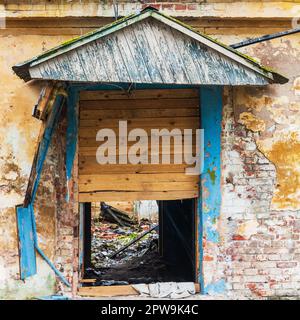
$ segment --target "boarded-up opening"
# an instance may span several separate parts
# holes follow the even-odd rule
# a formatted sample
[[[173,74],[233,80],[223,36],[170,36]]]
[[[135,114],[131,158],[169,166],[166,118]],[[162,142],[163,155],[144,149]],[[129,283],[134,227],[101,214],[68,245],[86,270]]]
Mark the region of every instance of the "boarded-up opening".
[[[136,90],[130,93],[119,90],[113,91],[82,91],[80,95],[79,140],[79,202],[143,200],[171,200],[193,198],[198,197],[198,189],[199,175],[187,175],[185,170],[188,166],[183,159],[183,164],[174,164],[174,154],[182,152],[182,148],[177,146],[171,138],[170,151],[159,149],[160,159],[163,153],[169,152],[171,159],[171,164],[159,164],[98,164],[96,157],[97,149],[102,142],[96,141],[96,135],[98,130],[106,128],[113,129],[118,137],[119,120],[127,120],[128,126],[128,132],[132,129],[139,128],[143,129],[150,135],[150,129],[178,129],[182,130],[189,129],[198,130],[200,122],[198,89],[163,89],[159,90]],[[194,153],[196,148],[195,136],[192,143]],[[149,157],[150,157],[151,145],[149,137],[148,146]],[[116,154],[119,155],[118,140]],[[128,142],[128,149],[134,142]]]

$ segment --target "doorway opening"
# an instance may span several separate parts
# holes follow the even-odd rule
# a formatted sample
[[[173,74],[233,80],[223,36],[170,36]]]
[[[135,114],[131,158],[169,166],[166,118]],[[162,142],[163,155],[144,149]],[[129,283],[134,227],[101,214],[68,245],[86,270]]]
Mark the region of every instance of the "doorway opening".
[[[100,286],[123,285],[143,283],[147,284],[161,282],[196,282],[196,276],[196,213],[196,199],[175,200],[142,201],[82,203],[83,243],[82,251],[83,255],[81,271],[83,280],[83,286]]]
[[[78,187],[81,223],[80,271],[83,286],[108,286],[115,287],[124,285],[169,282],[198,282],[196,277],[197,223],[196,205],[199,194],[199,174],[186,174],[189,168],[195,165],[185,159],[185,152],[196,158],[198,144],[196,130],[200,129],[199,88],[140,88],[129,92],[125,90],[85,90],[80,92],[79,100],[78,153]],[[145,207],[151,211],[155,206],[156,212],[154,216],[143,217]],[[157,133],[158,147],[152,146],[152,130]],[[111,136],[115,146],[108,151],[105,146]],[[143,137],[132,138],[135,128],[144,133]],[[98,160],[99,153],[104,157],[110,156],[117,161]],[[143,160],[134,158],[132,162],[132,153],[138,157],[143,156]],[[187,131],[191,139],[183,139]],[[134,203],[129,206],[128,201]]]

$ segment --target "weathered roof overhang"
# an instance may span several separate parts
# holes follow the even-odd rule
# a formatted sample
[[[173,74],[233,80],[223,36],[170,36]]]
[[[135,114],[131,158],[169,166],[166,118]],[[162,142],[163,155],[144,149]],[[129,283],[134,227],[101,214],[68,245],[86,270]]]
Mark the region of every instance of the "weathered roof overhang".
[[[150,7],[137,14],[133,14],[85,35],[69,41],[30,60],[14,66],[13,69],[18,76],[26,81],[34,79],[52,80],[78,82],[100,82],[143,83],[195,85],[265,85],[271,83],[286,83],[289,79],[261,65],[251,58],[205,35],[193,30],[188,26],[171,17],[165,15]]]

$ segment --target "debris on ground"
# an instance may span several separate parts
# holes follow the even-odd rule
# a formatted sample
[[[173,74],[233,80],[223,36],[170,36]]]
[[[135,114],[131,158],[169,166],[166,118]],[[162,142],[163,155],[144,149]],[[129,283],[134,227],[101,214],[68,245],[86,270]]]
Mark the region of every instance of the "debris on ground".
[[[91,256],[92,264],[96,269],[109,267],[121,264],[134,258],[141,256],[158,241],[158,234],[154,231],[146,235],[140,240],[130,246],[113,258],[111,258],[116,252],[136,238],[142,233],[150,229],[152,226],[150,222],[142,220],[140,224],[136,224],[129,227],[120,227],[118,224],[105,221],[96,222],[92,227],[92,254]]]
[[[100,209],[100,214],[102,218],[109,222],[116,223],[120,226],[124,227],[127,226],[127,227],[136,224],[137,222],[124,211],[121,210],[106,204],[105,202],[101,202]]]
[[[163,258],[160,256],[158,248],[158,238],[157,225],[153,224],[149,221],[144,219],[130,226],[121,226],[116,223],[109,222],[103,217],[93,221],[92,228],[92,267],[86,270],[85,278],[90,278],[97,279],[92,283],[87,285],[95,286],[135,284],[142,283],[146,284],[158,282],[173,281],[185,281],[181,273],[176,273],[177,267],[167,265]],[[138,241],[133,243],[129,247],[115,255],[122,248],[151,229],[154,229],[145,235]]]
[[[182,282],[178,283],[174,282],[166,282],[162,283],[144,284],[139,284],[133,285],[133,288],[139,292],[143,297],[162,298],[178,299],[190,297],[190,296],[195,294],[196,292],[195,284],[192,282]]]
[[[118,255],[129,248],[129,247],[133,245],[137,242],[141,240],[141,239],[145,237],[153,231],[159,230],[158,227],[158,225],[154,225],[148,230],[147,230],[140,234],[135,238],[128,243],[113,254],[108,258],[114,259],[117,255]],[[151,247],[148,248],[151,249]]]

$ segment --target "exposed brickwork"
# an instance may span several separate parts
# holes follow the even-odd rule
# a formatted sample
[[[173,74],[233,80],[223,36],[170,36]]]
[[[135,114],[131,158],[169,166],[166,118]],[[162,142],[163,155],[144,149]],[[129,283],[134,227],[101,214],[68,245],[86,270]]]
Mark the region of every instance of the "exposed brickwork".
[[[152,6],[169,14],[176,16],[182,16],[223,17],[239,17],[262,16],[270,18],[278,17],[285,18],[289,18],[293,17],[292,9],[299,8],[298,0],[290,0],[286,2],[294,2],[294,8],[290,5],[285,5],[285,0],[280,2],[259,0],[253,1],[241,1],[197,0],[189,0],[175,1],[169,0],[165,1],[145,0],[136,1],[120,0],[118,3],[119,15],[125,15],[143,9],[148,6]],[[0,10],[5,10],[8,17],[33,16],[62,16],[66,17],[75,16],[97,16],[114,17],[113,0],[106,1],[90,0],[74,0],[70,1],[64,0],[54,0],[50,1],[46,0],[31,0],[19,1],[16,0],[12,1],[0,1]]]
[[[78,273],[78,226],[79,222],[78,215],[76,194],[76,190],[72,180],[67,183],[65,167],[66,147],[66,115],[64,110],[56,133],[53,139],[52,145],[60,146],[59,147],[56,154],[58,161],[55,182],[57,210],[56,231],[56,243],[55,264],[59,270],[63,273],[67,280],[72,284],[75,279],[74,274]],[[65,294],[69,291],[58,280],[58,291],[62,290]],[[69,196],[69,201],[66,200]]]
[[[271,209],[277,182],[278,169],[258,149],[257,141],[262,138],[261,133],[247,130],[245,126],[238,123],[240,110],[254,113],[266,122],[266,137],[274,138],[275,129],[286,130],[290,128],[299,132],[299,102],[300,52],[298,34],[254,46],[247,53],[270,66],[283,72],[292,80],[286,86],[273,86],[263,94],[260,88],[243,92],[244,101],[238,107],[234,95],[227,90],[225,95],[222,142],[223,179],[222,194],[222,211],[216,225],[221,238],[219,243],[204,242],[204,275],[205,285],[225,283],[216,289],[228,297],[244,296],[254,298],[283,297],[299,297],[300,283],[300,211],[276,210]],[[0,1],[0,12],[13,19],[9,20],[10,29],[0,29],[3,58],[0,62],[2,97],[0,104],[2,119],[0,137],[1,142],[0,235],[0,298],[20,298],[53,294],[54,274],[38,256],[38,274],[25,282],[19,281],[18,253],[15,214],[15,205],[22,203],[38,131],[38,121],[31,117],[32,106],[36,103],[41,85],[36,83],[25,84],[12,73],[10,66],[59,44],[72,36],[79,35],[113,20],[114,12],[110,1],[48,1],[30,0],[26,1]],[[291,28],[292,8],[299,8],[299,1],[281,1],[274,5],[273,1],[220,1],[216,0],[196,1],[129,1],[119,1],[119,13],[123,15],[137,11],[150,4],[166,13],[179,18],[229,44],[247,38]],[[66,202],[67,188],[65,178],[65,134],[66,124],[64,119],[55,135],[45,165],[38,194],[36,209],[38,232],[41,247],[55,264],[73,285],[73,294],[78,280],[78,207],[76,201],[76,185],[69,184],[70,202]],[[281,167],[284,174],[294,172]],[[57,25],[54,21],[58,17],[63,17]],[[62,291],[62,285],[58,282],[57,289]]]
[[[232,94],[229,89],[225,95],[225,100],[223,126],[223,149],[222,153],[223,169],[223,194],[222,215],[218,223],[221,239],[220,244],[210,244],[206,243],[204,261],[204,272],[207,283],[216,281],[216,279],[224,279],[228,291],[227,295],[250,297],[300,297],[300,261],[299,236],[300,216],[298,211],[278,211],[274,212],[269,208],[274,189],[276,174],[275,166],[257,150],[254,138],[255,133],[247,130],[242,126],[236,123],[234,119],[234,109],[232,101]]]

